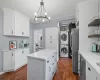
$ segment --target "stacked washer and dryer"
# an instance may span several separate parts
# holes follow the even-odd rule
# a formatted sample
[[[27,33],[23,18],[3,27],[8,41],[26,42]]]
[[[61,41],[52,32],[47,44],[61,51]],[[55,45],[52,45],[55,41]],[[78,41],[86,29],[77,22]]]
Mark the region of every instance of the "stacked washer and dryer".
[[[68,35],[68,31],[69,33],[68,27],[61,27],[60,30],[60,57],[68,57],[69,53],[68,40],[69,36]]]

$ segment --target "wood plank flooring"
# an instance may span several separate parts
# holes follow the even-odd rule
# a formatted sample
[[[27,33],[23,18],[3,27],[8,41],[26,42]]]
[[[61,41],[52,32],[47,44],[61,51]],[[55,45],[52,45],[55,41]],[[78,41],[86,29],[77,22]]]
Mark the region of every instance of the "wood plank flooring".
[[[61,58],[58,63],[58,69],[55,75],[53,80],[79,80],[79,76],[77,75],[72,73],[72,60],[67,58]],[[27,65],[24,66],[18,70],[14,72],[12,72],[6,73],[0,76],[0,80],[27,80]]]

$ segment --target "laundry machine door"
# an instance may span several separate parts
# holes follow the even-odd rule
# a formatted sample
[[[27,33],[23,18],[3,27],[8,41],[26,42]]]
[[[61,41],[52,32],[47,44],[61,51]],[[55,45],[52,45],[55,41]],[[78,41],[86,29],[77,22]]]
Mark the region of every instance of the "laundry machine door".
[[[68,44],[68,33],[64,31],[62,31],[61,34],[61,44]]]
[[[61,53],[60,51],[61,57],[68,57],[68,47],[64,46],[62,47],[61,48]]]

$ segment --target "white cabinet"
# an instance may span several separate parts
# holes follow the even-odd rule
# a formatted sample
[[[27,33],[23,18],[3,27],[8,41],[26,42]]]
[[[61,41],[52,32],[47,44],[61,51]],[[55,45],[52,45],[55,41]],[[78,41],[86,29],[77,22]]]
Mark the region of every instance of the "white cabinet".
[[[96,72],[92,66],[87,62],[86,63],[86,80],[96,80]]]
[[[24,23],[22,30],[23,28],[22,32],[23,30],[23,35],[26,36],[30,36],[30,32],[29,34],[30,30],[29,18],[28,18],[24,16],[24,18],[23,23],[24,21],[23,25]]]
[[[18,12],[11,9],[4,8],[2,9],[3,11],[3,16],[4,14],[3,19],[3,34],[9,36],[22,36],[29,37],[29,28],[30,30],[29,23],[29,18],[22,14]]]
[[[31,54],[28,56],[28,79],[26,80],[52,80],[55,73],[57,69],[57,55],[55,50],[51,50],[45,49],[46,50],[35,52],[37,53]]]
[[[50,28],[46,28],[45,31],[45,48],[48,49],[53,49],[57,51],[58,54],[58,29],[57,27],[52,27]],[[58,55],[57,56],[57,61],[58,59]]]
[[[21,67],[22,65],[22,56],[23,58],[22,54],[22,50],[18,50],[14,51],[15,53],[15,61],[14,59],[15,63],[15,67],[14,70],[15,70]]]
[[[3,51],[3,70],[4,72],[13,71],[21,67],[26,64],[27,64],[27,57],[29,54],[29,48],[25,49],[14,50],[10,51],[12,50],[8,51]]]
[[[98,79],[96,80],[100,80],[100,76],[96,78]]]
[[[58,44],[57,40],[52,40],[46,39],[46,46],[44,46],[48,49],[55,49],[56,51],[57,47],[57,43]]]
[[[29,49],[23,49],[22,52],[23,59],[22,60],[23,62],[21,63],[26,64],[27,62],[27,57],[29,54]]]
[[[58,28],[56,27],[52,27],[50,28],[46,28],[45,31],[45,38],[48,39],[58,39]]]
[[[9,9],[5,9],[4,7],[3,12],[3,16],[4,14],[3,19],[3,34],[6,35],[13,35],[14,33],[14,25],[15,21],[14,14],[13,10]]]
[[[8,71],[13,70],[14,66],[14,52],[12,51],[7,52],[9,51],[5,51],[3,54],[3,71]]]

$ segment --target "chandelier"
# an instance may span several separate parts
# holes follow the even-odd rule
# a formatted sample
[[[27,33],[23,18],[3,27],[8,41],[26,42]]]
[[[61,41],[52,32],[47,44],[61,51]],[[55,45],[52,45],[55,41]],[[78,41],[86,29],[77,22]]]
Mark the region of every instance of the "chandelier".
[[[34,16],[34,21],[38,23],[40,22],[44,22],[43,23],[47,21],[50,21],[51,18],[47,16],[47,13],[45,9],[43,0],[41,0],[39,9],[37,13],[34,13],[35,17]]]

